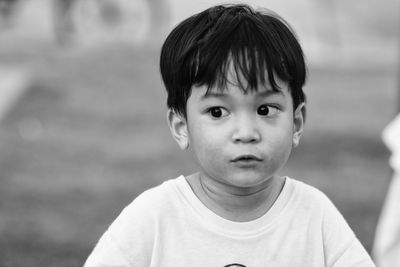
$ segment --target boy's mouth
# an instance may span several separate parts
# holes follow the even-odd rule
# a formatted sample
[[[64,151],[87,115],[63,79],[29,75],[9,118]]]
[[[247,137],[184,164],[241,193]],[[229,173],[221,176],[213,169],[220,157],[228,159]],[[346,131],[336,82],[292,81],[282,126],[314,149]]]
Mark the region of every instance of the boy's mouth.
[[[232,162],[247,162],[258,161],[262,161],[262,159],[254,155],[241,155],[237,157],[235,157],[235,158],[230,161]]]

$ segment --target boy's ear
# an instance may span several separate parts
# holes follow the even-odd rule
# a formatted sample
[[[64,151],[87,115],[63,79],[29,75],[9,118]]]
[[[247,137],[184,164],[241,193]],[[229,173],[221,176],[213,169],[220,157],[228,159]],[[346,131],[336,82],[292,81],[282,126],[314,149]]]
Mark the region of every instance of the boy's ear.
[[[300,139],[303,133],[305,120],[306,111],[306,107],[304,102],[300,104],[299,104],[295,111],[294,110],[293,125],[293,136],[292,141],[293,147],[297,147],[300,141]]]
[[[167,113],[167,119],[170,130],[172,135],[178,144],[181,149],[184,150],[188,149],[189,145],[189,139],[188,135],[187,122],[183,115],[182,115],[171,109],[169,109]]]

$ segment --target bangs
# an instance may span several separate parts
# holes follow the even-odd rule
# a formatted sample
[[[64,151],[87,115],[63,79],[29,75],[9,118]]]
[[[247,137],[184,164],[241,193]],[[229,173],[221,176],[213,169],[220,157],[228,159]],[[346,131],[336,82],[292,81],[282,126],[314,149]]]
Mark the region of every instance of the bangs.
[[[286,29],[278,24],[278,20],[273,17],[257,16],[257,14],[251,14],[243,13],[234,20],[230,18],[228,13],[218,19],[217,23],[214,26],[203,38],[194,52],[195,56],[187,57],[194,62],[189,63],[191,67],[191,76],[194,79],[189,83],[198,86],[206,85],[209,89],[214,88],[220,90],[226,89],[228,84],[233,84],[241,88],[245,93],[249,90],[256,90],[260,86],[264,86],[270,84],[273,90],[279,90],[275,77],[276,74],[281,80],[291,84],[295,77],[305,69],[300,66],[290,66],[299,60],[292,57],[297,53],[291,53],[291,50],[301,50],[296,40],[292,40],[291,35],[281,31]],[[289,69],[300,70],[296,73],[288,73]],[[287,46],[293,46],[289,50]]]

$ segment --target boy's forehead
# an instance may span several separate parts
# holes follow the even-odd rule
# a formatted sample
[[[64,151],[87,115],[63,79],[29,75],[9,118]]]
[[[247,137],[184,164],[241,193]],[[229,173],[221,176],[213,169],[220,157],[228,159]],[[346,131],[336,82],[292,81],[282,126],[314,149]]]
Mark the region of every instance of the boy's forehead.
[[[218,81],[215,86],[211,86],[207,91],[214,92],[222,92],[231,86],[236,86],[241,88],[245,93],[254,91],[259,92],[269,91],[280,90],[287,87],[287,83],[281,80],[278,76],[274,70],[272,70],[273,74],[273,79],[278,87],[279,88],[275,88],[270,84],[270,79],[267,68],[257,70],[257,85],[254,89],[250,85],[248,74],[246,75],[243,71],[242,66],[238,66],[232,58],[230,55],[227,60],[227,64],[225,70],[216,74],[223,77],[217,77],[217,80],[221,80],[224,81],[222,85],[218,85]],[[246,63],[249,64],[249,62]]]
[[[209,88],[203,86],[202,98],[219,97],[225,97],[238,92],[235,90],[240,90],[243,95],[253,94],[259,97],[266,97],[274,95],[285,95],[284,91],[289,89],[287,87],[282,85],[278,88],[274,89],[270,84],[261,84],[256,88],[241,88],[240,86],[231,84],[224,87],[220,87],[216,86]]]
[[[283,81],[276,76],[278,75],[274,75],[274,79],[277,86],[273,87],[269,81],[268,75],[265,79],[264,82],[258,81],[257,86],[253,88],[249,84],[249,82],[242,77],[237,77],[233,78],[232,76],[228,78],[227,76],[225,79],[225,84],[221,85],[217,83],[212,86],[205,86],[205,90],[204,94],[205,96],[209,95],[222,94],[229,94],[233,88],[237,88],[241,90],[243,94],[254,93],[265,95],[276,94],[274,93],[282,94],[285,90],[289,91],[288,83]]]

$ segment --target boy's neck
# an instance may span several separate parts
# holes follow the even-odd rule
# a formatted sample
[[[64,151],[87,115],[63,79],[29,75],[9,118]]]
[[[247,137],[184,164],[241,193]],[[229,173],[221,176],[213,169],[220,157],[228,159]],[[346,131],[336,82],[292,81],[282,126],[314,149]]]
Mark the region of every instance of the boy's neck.
[[[250,221],[258,218],[264,215],[272,206],[278,197],[282,189],[285,182],[284,178],[277,176],[272,177],[263,184],[254,188],[231,190],[234,188],[228,188],[223,184],[213,180],[204,178],[202,174],[196,173],[186,177],[186,179],[191,187],[195,194],[206,207],[218,215],[228,220],[240,222]]]

